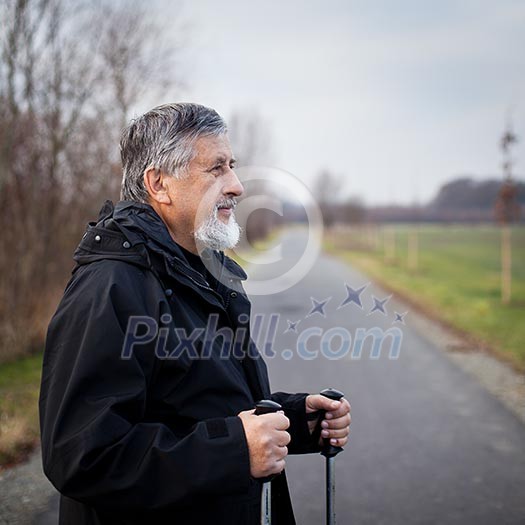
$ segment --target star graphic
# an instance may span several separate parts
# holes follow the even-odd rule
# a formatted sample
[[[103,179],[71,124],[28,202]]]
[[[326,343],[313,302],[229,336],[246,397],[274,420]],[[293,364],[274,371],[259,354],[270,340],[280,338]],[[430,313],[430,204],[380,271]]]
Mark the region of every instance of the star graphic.
[[[381,300],[380,300],[374,296],[372,296],[374,303],[374,307],[370,310],[369,315],[376,311],[380,311],[383,315],[387,315],[384,306],[392,296],[393,295],[391,295]]]
[[[318,313],[324,317],[326,317],[324,310],[325,305],[326,305],[331,298],[331,297],[322,301],[318,301],[312,297],[311,298],[311,299],[313,306],[311,310],[307,315],[307,317],[308,317],[316,313]]]
[[[398,322],[402,324],[405,324],[404,319],[408,312],[401,313],[395,312],[394,311],[395,317],[395,319],[392,324]]]
[[[297,326],[300,322],[301,321],[297,321],[293,322],[289,320],[287,320],[288,326],[284,333],[286,333],[290,331],[297,333]]]
[[[369,283],[357,289],[355,289],[345,283],[345,287],[347,292],[347,296],[344,301],[340,304],[338,308],[341,308],[351,303],[355,303],[357,305],[362,309],[363,307],[360,296],[365,289]]]

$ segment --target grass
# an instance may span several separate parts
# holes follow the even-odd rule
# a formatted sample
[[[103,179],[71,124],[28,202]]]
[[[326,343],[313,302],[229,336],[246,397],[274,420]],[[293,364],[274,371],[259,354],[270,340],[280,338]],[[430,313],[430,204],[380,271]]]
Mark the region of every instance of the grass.
[[[38,404],[42,358],[42,354],[39,354],[8,363],[0,364],[0,469],[7,467],[24,459],[37,442],[39,437]]]
[[[518,369],[525,370],[525,227],[515,226],[512,231],[512,299],[510,305],[501,304],[500,277],[500,229],[490,225],[473,226],[399,225],[388,225],[375,230],[363,228],[328,234],[326,244],[327,249],[355,265],[393,291],[403,296],[441,320],[484,343],[502,357],[513,363]],[[409,268],[409,238],[417,231],[418,241],[418,263],[416,268]],[[395,238],[395,252],[387,246]]]

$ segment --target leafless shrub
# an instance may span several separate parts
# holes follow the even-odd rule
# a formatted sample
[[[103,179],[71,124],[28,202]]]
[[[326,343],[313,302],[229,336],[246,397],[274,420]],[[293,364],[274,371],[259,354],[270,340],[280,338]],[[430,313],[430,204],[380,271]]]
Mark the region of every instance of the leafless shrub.
[[[165,34],[137,3],[123,2],[84,3],[80,1],[44,0],[4,0],[0,5],[0,219],[0,362],[40,348],[47,322],[72,265],[71,254],[87,220],[92,219],[103,198],[117,198],[120,181],[117,144],[121,127],[129,117],[130,107],[151,88],[167,90],[173,86],[172,49]]]

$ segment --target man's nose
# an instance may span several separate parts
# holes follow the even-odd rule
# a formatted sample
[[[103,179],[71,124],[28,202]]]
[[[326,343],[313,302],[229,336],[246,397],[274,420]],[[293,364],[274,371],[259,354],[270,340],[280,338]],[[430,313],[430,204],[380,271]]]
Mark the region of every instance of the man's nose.
[[[242,195],[244,191],[244,188],[236,174],[233,169],[229,168],[229,176],[228,181],[223,189],[223,193],[228,195],[232,195],[238,197]]]

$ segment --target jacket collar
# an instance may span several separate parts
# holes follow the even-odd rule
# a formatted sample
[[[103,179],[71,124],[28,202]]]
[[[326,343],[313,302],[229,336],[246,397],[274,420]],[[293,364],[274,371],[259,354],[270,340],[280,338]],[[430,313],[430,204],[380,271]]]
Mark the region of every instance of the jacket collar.
[[[115,205],[109,200],[104,203],[99,214],[98,221],[90,223],[75,253],[74,258],[78,264],[83,264],[106,258],[121,259],[148,267],[152,267],[152,261],[148,254],[153,253],[155,259],[159,258],[164,259],[166,263],[188,274],[196,281],[205,284],[203,276],[191,267],[186,259],[180,246],[172,239],[166,226],[160,217],[149,204],[130,201],[120,201]],[[248,277],[245,271],[234,261],[222,252],[207,249],[200,255],[214,275],[222,277],[226,271],[226,278],[232,278],[244,280]],[[117,242],[112,239],[120,233],[124,242]],[[109,237],[108,242],[101,242],[100,237]]]

